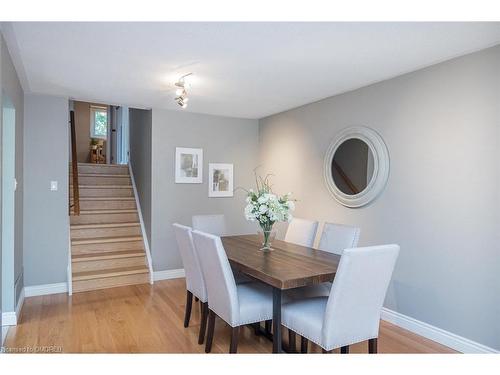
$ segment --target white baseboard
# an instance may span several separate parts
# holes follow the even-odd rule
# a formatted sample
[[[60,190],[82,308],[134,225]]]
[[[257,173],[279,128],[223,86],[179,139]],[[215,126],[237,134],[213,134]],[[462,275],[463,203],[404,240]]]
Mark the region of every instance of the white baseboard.
[[[13,312],[2,312],[2,326],[13,326],[17,325],[17,318],[16,313],[12,311]]]
[[[150,273],[150,284],[153,284],[155,279],[154,277],[152,260],[150,248],[145,226],[142,214],[142,211],[139,198],[132,167],[130,161],[128,164],[129,172],[132,184],[135,199],[140,223],[143,240],[144,248],[145,249],[148,266]]]
[[[20,313],[24,302],[25,294],[24,288],[23,288],[19,296],[15,311],[11,312],[3,312],[2,315],[2,326],[15,326],[19,320]]]
[[[2,330],[1,335],[1,342],[0,346],[4,346],[3,345],[5,341],[5,339],[7,335],[9,327],[7,326],[2,326],[1,329]]]
[[[66,282],[60,283],[48,284],[29,286],[24,287],[25,297],[29,297],[46,295],[62,293],[68,293],[68,286]]]
[[[185,274],[184,269],[172,269],[174,270],[155,271],[154,274],[154,280],[156,281],[161,280],[165,280],[185,277]]]
[[[383,307],[381,317],[382,319],[398,326],[412,332],[463,353],[500,353],[500,351],[452,333],[413,318]]]

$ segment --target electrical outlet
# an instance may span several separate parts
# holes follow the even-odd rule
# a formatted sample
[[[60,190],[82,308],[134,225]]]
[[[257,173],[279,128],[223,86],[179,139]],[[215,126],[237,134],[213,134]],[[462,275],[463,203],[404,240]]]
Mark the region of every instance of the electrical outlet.
[[[57,191],[58,189],[58,181],[51,181],[50,184],[50,190],[53,191]]]

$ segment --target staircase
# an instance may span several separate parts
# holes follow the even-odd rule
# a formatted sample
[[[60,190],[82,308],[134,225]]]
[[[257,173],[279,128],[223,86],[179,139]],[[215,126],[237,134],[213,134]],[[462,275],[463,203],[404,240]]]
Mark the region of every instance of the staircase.
[[[96,164],[78,163],[79,209],[79,215],[75,215],[74,208],[70,210],[71,260],[72,274],[72,286],[73,292],[79,292],[135,284],[148,283],[150,279],[149,271],[139,218],[128,166],[104,164]],[[70,185],[70,202],[73,201],[73,190]],[[70,182],[73,170],[70,165]]]

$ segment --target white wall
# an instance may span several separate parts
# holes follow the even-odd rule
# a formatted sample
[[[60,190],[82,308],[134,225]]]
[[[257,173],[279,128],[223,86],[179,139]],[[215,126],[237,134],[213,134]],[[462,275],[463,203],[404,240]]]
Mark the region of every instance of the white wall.
[[[64,282],[67,278],[69,225],[68,202],[69,154],[67,145],[69,128],[68,121],[68,99],[45,95],[25,95],[25,119],[24,138],[25,146],[24,161],[25,198],[24,211],[24,277],[26,286]],[[50,191],[50,181],[58,181],[58,191]]]
[[[243,214],[245,194],[241,191],[236,192],[232,198],[208,198],[208,163],[234,163],[234,186],[248,188],[254,186],[253,170],[258,164],[258,121],[198,114],[176,111],[153,109],[152,114],[152,199],[151,203],[152,213],[152,244],[151,248],[154,270],[161,270],[183,268],[171,225],[176,222],[191,226],[191,216],[195,214],[225,214],[227,221],[229,233],[255,233],[256,229],[253,224],[246,221]],[[203,148],[203,184],[176,184],[174,176],[175,147]],[[131,143],[133,137],[131,129]]]
[[[1,199],[2,203],[1,210],[1,266],[2,270],[1,277],[2,292],[1,305],[3,311],[14,311],[16,302],[15,281],[15,193],[14,180],[15,182],[15,118],[16,114],[15,109],[8,101],[4,92],[3,98],[2,112],[2,132],[0,145],[1,159]]]
[[[500,349],[500,218],[500,46],[443,63],[367,87],[260,120],[261,160],[267,170],[276,174],[274,181],[278,191],[293,191],[298,199],[296,216],[320,220],[358,225],[362,228],[360,245],[395,243],[401,244],[401,252],[386,301],[388,308],[494,348]],[[341,129],[355,125],[369,126],[379,132],[387,143],[391,159],[391,171],[387,187],[379,199],[369,206],[359,209],[349,209],[340,205],[329,195],[322,176],[323,158],[331,140]]]
[[[9,309],[13,308],[16,304],[23,287],[23,196],[24,192],[23,169],[23,131],[24,121],[23,117],[24,107],[24,94],[19,79],[3,36],[0,33],[0,57],[1,61],[0,66],[1,71],[0,76],[0,91],[3,93],[2,98],[2,105],[7,99],[16,112],[15,125],[15,177],[18,183],[15,194],[14,253],[14,270],[13,274],[14,280],[9,281],[9,285],[14,285],[15,291],[14,296],[14,300],[10,299],[7,305]]]

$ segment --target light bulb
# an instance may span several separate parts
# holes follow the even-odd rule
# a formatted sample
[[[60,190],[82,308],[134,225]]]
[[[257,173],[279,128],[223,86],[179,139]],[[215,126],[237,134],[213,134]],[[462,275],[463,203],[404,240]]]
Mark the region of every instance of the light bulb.
[[[186,108],[187,107],[187,103],[184,102],[181,106],[182,108]]]
[[[175,92],[177,96],[179,96],[183,94],[184,90],[181,88],[180,88],[175,91],[177,92]]]

